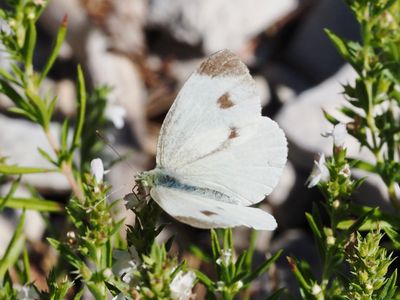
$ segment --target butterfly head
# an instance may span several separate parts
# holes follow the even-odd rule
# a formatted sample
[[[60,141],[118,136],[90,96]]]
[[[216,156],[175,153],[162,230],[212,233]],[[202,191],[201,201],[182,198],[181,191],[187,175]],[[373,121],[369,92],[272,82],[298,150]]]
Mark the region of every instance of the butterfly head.
[[[154,170],[150,170],[152,171],[147,171],[139,173],[136,177],[135,180],[138,185],[145,188],[150,188],[154,186],[155,185],[156,177]]]

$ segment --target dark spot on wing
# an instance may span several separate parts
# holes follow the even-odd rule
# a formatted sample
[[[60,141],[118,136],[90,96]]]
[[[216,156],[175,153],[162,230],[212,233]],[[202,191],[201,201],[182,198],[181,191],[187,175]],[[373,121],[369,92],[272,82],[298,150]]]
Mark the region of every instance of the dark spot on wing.
[[[207,216],[217,215],[217,213],[210,211],[206,210],[202,210],[201,213]]]
[[[228,50],[222,50],[212,55],[205,60],[200,66],[198,70],[198,74],[207,75],[212,77],[221,76],[235,76],[244,75],[248,74],[248,69],[240,60],[236,55]]]
[[[235,104],[230,100],[229,93],[225,93],[220,97],[219,98],[217,102],[218,103],[220,108],[222,109],[226,109],[231,107]]]
[[[233,128],[230,128],[230,133],[228,137],[228,139],[233,139],[239,136],[239,135],[236,128],[235,127],[231,127]]]

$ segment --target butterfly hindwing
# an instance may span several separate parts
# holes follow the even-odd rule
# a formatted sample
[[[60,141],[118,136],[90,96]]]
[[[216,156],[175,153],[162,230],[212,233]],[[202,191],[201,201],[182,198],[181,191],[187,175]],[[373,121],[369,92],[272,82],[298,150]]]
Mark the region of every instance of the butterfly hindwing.
[[[167,213],[179,221],[198,228],[223,228],[239,226],[244,226],[251,227],[258,230],[274,230],[277,225],[275,220],[272,215],[260,209],[217,201],[194,193],[182,190],[158,186],[151,189],[151,196]]]

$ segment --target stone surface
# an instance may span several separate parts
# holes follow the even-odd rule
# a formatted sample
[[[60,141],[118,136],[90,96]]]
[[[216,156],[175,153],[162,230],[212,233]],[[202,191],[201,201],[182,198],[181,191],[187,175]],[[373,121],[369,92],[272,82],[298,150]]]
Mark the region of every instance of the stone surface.
[[[106,31],[110,37],[110,44],[112,48],[127,54],[134,55],[138,55],[142,54],[145,48],[145,39],[143,29],[147,15],[147,5],[148,1],[144,0],[119,0],[110,2],[112,6],[109,12],[110,12],[105,21],[106,27]]]
[[[106,85],[112,87],[109,100],[115,102],[112,104],[118,104],[125,108],[127,115],[126,120],[133,136],[134,140],[133,142],[140,145],[145,149],[150,146],[146,145],[146,130],[144,104],[145,93],[143,84],[137,67],[130,59],[125,56],[109,51],[107,39],[100,31],[94,30],[89,35],[86,49],[88,58],[87,63],[87,68],[91,76],[94,85]]]
[[[323,111],[324,110],[336,116],[339,116],[337,110],[345,101],[341,94],[343,90],[341,85],[354,80],[355,76],[355,72],[350,66],[346,65],[332,77],[317,86],[305,91],[294,99],[289,101],[278,114],[276,120],[285,132],[289,142],[290,151],[289,155],[294,164],[305,169],[309,169],[316,153],[323,152],[328,155],[332,150],[332,140],[324,137],[320,135],[333,129],[333,126],[324,118]],[[353,138],[349,136],[346,144],[349,149],[348,155],[352,156],[358,154],[359,146]]]
[[[227,48],[235,51],[240,51],[248,40],[255,36],[294,10],[298,7],[299,0],[293,0],[270,1],[260,0],[236,0],[233,6],[232,1],[226,0],[194,0],[190,1],[180,0],[162,1],[164,0],[155,0],[150,2],[149,11],[149,24],[153,26],[157,26],[167,30],[178,40],[193,45],[197,45],[202,44],[203,49],[206,54],[210,54],[221,49]]]
[[[0,213],[0,257],[2,256],[5,250],[11,239],[20,218],[22,210],[16,210],[12,211],[10,210],[5,213]],[[26,210],[24,229],[26,236],[28,241],[32,242],[36,242],[41,240],[45,230],[46,225],[40,213],[36,211],[32,210]],[[16,197],[30,197],[31,195],[28,189],[22,186],[19,186],[13,195]],[[0,194],[6,194],[9,190],[11,188],[11,184],[5,184],[0,187]]]
[[[298,284],[293,274],[290,269],[286,256],[292,256],[300,260],[304,260],[308,262],[313,273],[318,279],[321,272],[320,260],[315,241],[312,235],[302,230],[292,229],[284,232],[276,239],[272,241],[272,245],[271,252],[274,253],[282,248],[283,251],[276,263],[277,271],[277,276],[279,284],[279,287],[287,287],[292,294],[295,295],[295,299],[300,299]]]
[[[352,12],[343,1],[322,0],[316,1],[310,12],[304,17],[304,21],[297,27],[295,36],[282,51],[281,55],[289,65],[299,70],[304,76],[313,81],[319,82],[329,77],[339,69],[345,63],[325,33],[323,29],[328,28],[340,36],[346,39],[359,39],[359,27]]]
[[[0,134],[0,155],[8,157],[7,162],[9,165],[15,164],[21,166],[29,167],[54,168],[51,164],[40,155],[37,149],[39,147],[52,155],[52,151],[42,129],[37,125],[27,121],[17,119],[13,119],[0,115],[0,126],[2,134]],[[65,193],[70,189],[68,183],[63,174],[55,172],[53,173],[24,175],[21,180],[28,183],[41,190],[51,191]],[[50,128],[57,140],[60,132],[60,125],[52,123]]]
[[[342,84],[351,83],[354,81],[356,75],[353,69],[349,65],[345,65],[333,76],[320,84],[310,89],[305,91],[285,105],[276,118],[277,121],[284,131],[289,141],[289,158],[299,173],[305,174],[301,177],[304,183],[312,167],[315,155],[320,152],[325,153],[326,156],[331,156],[333,143],[332,138],[323,137],[322,134],[330,131],[334,128],[325,118],[323,114],[323,109],[343,122],[348,122],[350,119],[342,115],[336,110],[346,103],[342,94],[343,90]],[[375,205],[379,205],[384,208],[389,204],[381,199],[387,199],[386,189],[382,182],[377,176],[359,171],[354,171],[353,174],[358,178],[368,175],[367,181],[355,196],[365,204]],[[358,141],[348,134],[345,141],[348,157],[362,159],[368,162],[374,162],[374,158],[372,154],[364,148],[360,148]],[[285,212],[290,203],[284,205],[282,212],[289,221],[293,219],[288,215],[295,215],[297,211],[292,214]],[[307,207],[307,195],[303,195],[288,201],[296,201],[297,198]]]

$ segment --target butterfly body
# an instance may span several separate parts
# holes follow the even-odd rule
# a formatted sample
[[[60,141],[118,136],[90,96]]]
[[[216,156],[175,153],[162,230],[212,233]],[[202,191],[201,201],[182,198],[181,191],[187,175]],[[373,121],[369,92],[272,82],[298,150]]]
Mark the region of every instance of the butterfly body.
[[[272,230],[277,226],[274,217],[262,210],[248,206],[262,201],[273,189],[277,184],[286,160],[287,152],[286,139],[282,131],[274,121],[261,115],[260,101],[254,81],[251,77],[247,68],[236,55],[224,49],[209,57],[189,78],[179,93],[165,119],[161,129],[157,149],[157,165],[155,169],[141,174],[139,178],[149,187],[152,198],[169,214],[180,221],[199,228],[231,227],[243,225],[257,229]]]

